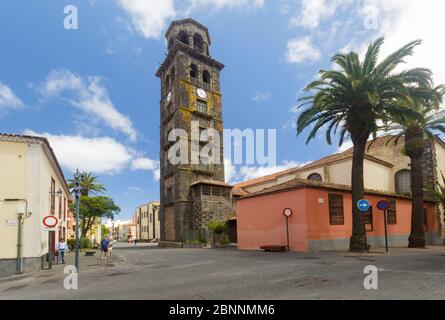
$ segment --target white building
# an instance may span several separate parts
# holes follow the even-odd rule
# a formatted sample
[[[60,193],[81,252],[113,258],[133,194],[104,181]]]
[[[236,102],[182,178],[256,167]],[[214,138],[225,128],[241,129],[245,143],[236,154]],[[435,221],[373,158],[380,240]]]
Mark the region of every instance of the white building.
[[[72,199],[64,176],[53,151],[46,138],[18,135],[0,134],[0,272],[0,276],[40,269],[42,259],[45,259],[49,249],[54,253],[56,243],[67,236],[68,209]],[[59,222],[51,232],[43,228],[42,218],[50,215],[56,217]],[[22,234],[19,240],[19,230]]]

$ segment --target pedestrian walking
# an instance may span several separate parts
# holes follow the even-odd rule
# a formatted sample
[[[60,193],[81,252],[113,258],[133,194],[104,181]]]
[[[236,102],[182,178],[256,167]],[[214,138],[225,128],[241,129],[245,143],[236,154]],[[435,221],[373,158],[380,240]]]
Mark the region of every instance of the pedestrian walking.
[[[59,242],[56,247],[58,253],[57,258],[57,263],[63,262],[61,263],[64,264],[65,264],[65,259],[64,261],[65,255],[65,254],[68,249],[67,243],[66,243],[64,238],[61,238]]]
[[[109,237],[105,238],[101,241],[101,259],[103,260],[105,259],[106,261],[108,254],[109,250],[109,246],[110,242],[108,238]]]

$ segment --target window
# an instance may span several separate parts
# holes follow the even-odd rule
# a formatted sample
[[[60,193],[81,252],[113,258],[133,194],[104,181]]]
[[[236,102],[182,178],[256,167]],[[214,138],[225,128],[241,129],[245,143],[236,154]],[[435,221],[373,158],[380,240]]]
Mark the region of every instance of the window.
[[[198,68],[195,64],[191,64],[190,67],[190,77],[193,78],[197,79],[198,75]]]
[[[366,227],[366,231],[368,232],[372,232],[373,230],[373,208],[372,205],[364,215],[364,222]]]
[[[151,224],[152,222],[152,215],[150,212],[149,221]]]
[[[193,44],[194,48],[200,50],[198,51],[202,52],[204,46],[203,45],[203,39],[201,35],[199,34],[195,34],[193,38]]]
[[[52,177],[51,179],[50,198],[50,210],[51,214],[55,215],[55,181]]]
[[[407,194],[411,193],[411,172],[408,170],[402,170],[398,172],[397,172],[395,176],[395,181],[396,193],[401,194]]]
[[[58,193],[58,214],[60,220],[62,217],[62,201],[61,194],[62,192],[59,188]]]
[[[187,32],[183,31],[182,31],[180,32],[179,32],[178,36],[178,40],[183,43],[189,45],[189,41]]]
[[[210,81],[210,74],[208,70],[204,70],[203,73],[203,81],[204,83],[208,83],[209,85]]]
[[[396,200],[388,200],[390,206],[387,212],[387,223],[391,225],[393,225],[397,224],[396,204]]]
[[[165,87],[166,89],[170,88],[170,75],[167,75],[165,79]]]
[[[330,224],[333,225],[344,225],[344,220],[343,199],[343,195],[333,194],[329,194],[329,214]]]
[[[167,190],[166,199],[167,197],[167,202],[172,202],[173,200],[173,190],[172,188],[168,188]]]
[[[210,196],[210,187],[208,186],[202,186],[202,195]]]
[[[67,200],[65,196],[63,199],[63,213],[64,219],[66,222],[67,218]]]
[[[313,173],[308,176],[308,180],[315,181],[317,181],[322,182],[322,178],[320,174],[316,173]]]
[[[216,187],[213,187],[212,190],[212,196],[216,196],[220,197],[221,195],[221,189]]]
[[[201,100],[197,100],[197,109],[198,111],[203,113],[207,113],[207,102]]]

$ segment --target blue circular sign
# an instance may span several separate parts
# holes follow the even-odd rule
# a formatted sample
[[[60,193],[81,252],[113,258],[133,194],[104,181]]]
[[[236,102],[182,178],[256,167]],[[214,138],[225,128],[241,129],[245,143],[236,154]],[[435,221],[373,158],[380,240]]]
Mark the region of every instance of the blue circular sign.
[[[377,208],[382,211],[388,210],[390,206],[389,202],[385,200],[384,200],[377,202]]]
[[[363,199],[358,201],[357,206],[358,207],[360,211],[365,212],[367,212],[368,211],[370,207],[370,203],[367,200]]]

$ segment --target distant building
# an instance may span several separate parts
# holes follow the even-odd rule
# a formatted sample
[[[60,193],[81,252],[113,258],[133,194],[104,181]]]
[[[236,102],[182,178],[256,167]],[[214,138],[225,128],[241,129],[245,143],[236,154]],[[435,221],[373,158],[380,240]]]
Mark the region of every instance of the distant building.
[[[50,144],[46,138],[21,135],[0,134],[0,252],[0,276],[14,274],[16,270],[16,264],[25,272],[41,269],[41,262],[50,250],[54,253],[56,244],[61,238],[66,238],[70,231],[68,227],[69,209],[72,199],[65,178]],[[42,219],[46,216],[56,216],[59,222],[51,232],[43,229]],[[21,228],[22,234],[21,241],[18,241],[19,226],[18,222],[19,214],[24,218]],[[18,249],[21,245],[21,259]]]
[[[151,241],[160,239],[160,205],[159,201],[155,201],[140,206],[136,208],[133,220],[135,222],[136,230],[136,239],[143,241]]]

